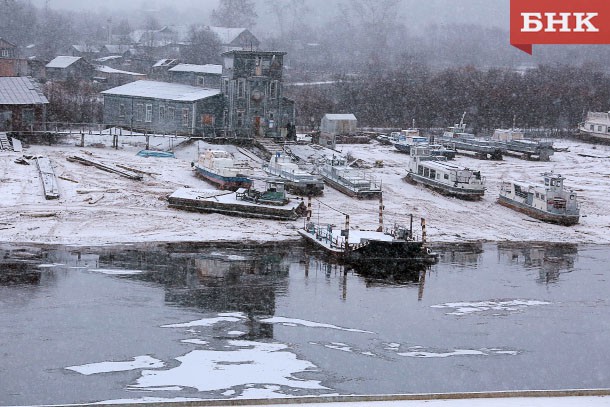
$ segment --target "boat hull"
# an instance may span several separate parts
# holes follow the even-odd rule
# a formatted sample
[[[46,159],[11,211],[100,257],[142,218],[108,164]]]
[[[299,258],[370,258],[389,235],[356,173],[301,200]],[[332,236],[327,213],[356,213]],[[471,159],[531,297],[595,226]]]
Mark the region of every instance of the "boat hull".
[[[225,190],[230,190],[234,191],[240,188],[244,188],[249,189],[252,185],[252,180],[251,180],[245,176],[241,176],[229,177],[220,175],[213,172],[205,168],[198,165],[194,165],[194,168],[197,174],[202,178],[216,186],[220,189]]]
[[[571,226],[577,224],[579,221],[579,215],[565,214],[556,214],[543,211],[515,201],[504,196],[500,195],[497,201],[499,204],[514,210],[525,214],[531,217],[545,222],[567,226]]]
[[[459,188],[444,184],[442,184],[428,178],[420,176],[411,172],[405,177],[405,181],[416,184],[421,184],[442,194],[465,200],[480,200],[483,196],[485,191],[484,189],[464,188]]]

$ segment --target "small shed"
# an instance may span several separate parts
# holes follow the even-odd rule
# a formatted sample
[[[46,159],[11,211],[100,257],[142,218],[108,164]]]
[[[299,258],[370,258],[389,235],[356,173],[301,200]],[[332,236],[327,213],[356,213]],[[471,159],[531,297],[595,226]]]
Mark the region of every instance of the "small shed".
[[[137,80],[146,79],[147,76],[145,74],[139,73],[116,69],[105,65],[100,65],[95,68],[96,71],[93,79],[97,81],[109,85],[106,87],[113,87],[122,85]]]
[[[104,98],[104,123],[146,132],[165,133],[188,135],[214,135],[217,128],[222,128],[224,124],[225,97],[218,89],[206,89],[182,84],[145,80],[140,80],[101,92]]]
[[[354,134],[357,130],[357,118],[352,114],[325,114],[321,120],[320,133],[320,144],[332,146],[334,148],[337,136]]]
[[[46,118],[46,106],[49,102],[42,92],[39,84],[29,77],[0,77],[0,131],[13,131],[44,130]]]
[[[206,88],[219,89],[221,85],[222,65],[207,64],[203,65],[189,64],[178,64],[169,69],[170,78],[172,82],[181,83],[193,86],[197,86]]]

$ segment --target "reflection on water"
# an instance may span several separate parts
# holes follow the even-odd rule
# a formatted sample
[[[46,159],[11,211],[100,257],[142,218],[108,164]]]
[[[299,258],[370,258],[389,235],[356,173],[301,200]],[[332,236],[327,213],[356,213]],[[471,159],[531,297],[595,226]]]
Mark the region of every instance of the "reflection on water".
[[[574,269],[574,265],[578,252],[578,246],[574,244],[556,244],[552,243],[538,244],[532,244],[527,246],[503,243],[498,244],[498,256],[501,261],[508,261],[515,264],[521,264],[525,267],[530,268],[537,268],[539,272],[539,277],[536,282],[545,284],[557,282],[562,273],[570,272]]]
[[[25,262],[42,276],[35,284],[0,285],[0,304],[6,312],[0,313],[0,342],[7,357],[0,371],[0,381],[6,389],[0,396],[0,405],[73,403],[145,397],[152,392],[166,398],[286,397],[292,395],[468,391],[594,387],[607,383],[610,339],[605,269],[609,255],[607,251],[568,245],[526,244],[470,244],[433,247],[440,254],[438,265],[405,273],[390,263],[382,264],[373,276],[330,259],[323,254],[298,245],[231,247],[176,245],[132,245],[117,247],[0,247],[3,263]],[[543,372],[531,367],[548,366]],[[588,343],[587,349],[573,344]]]

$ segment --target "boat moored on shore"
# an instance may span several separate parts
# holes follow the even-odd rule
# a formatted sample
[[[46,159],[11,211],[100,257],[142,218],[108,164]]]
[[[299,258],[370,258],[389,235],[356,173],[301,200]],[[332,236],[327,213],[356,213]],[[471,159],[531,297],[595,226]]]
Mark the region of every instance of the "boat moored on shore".
[[[324,187],[324,183],[322,179],[303,170],[288,156],[280,152],[276,152],[276,154],[270,159],[269,163],[263,165],[263,169],[267,174],[278,177],[284,180],[285,184],[287,190],[294,194],[304,196],[318,196],[323,194]]]
[[[197,162],[191,164],[197,174],[220,189],[225,190],[230,190],[234,191],[240,188],[250,188],[252,185],[252,180],[245,175],[241,169],[236,167],[236,163],[229,152],[222,150],[206,150],[199,158]]]
[[[462,168],[456,165],[448,163],[445,158],[431,155],[430,147],[422,145],[411,149],[408,172],[405,178],[409,182],[422,184],[443,194],[466,200],[479,200],[484,194],[485,190],[484,179],[479,171],[472,170],[468,168]]]
[[[577,224],[579,220],[580,212],[576,193],[565,188],[563,183],[565,178],[558,174],[548,173],[542,174],[545,184],[535,185],[515,181],[507,182],[502,182],[498,199],[498,203],[512,209],[526,214],[532,217],[546,222],[569,226]]]

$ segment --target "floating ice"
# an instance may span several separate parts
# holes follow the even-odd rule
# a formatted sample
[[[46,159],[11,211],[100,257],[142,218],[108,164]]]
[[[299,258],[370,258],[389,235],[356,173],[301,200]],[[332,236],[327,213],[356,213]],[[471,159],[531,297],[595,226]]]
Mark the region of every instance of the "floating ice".
[[[295,319],[283,317],[271,317],[273,318],[262,319],[260,322],[275,324],[281,324],[287,326],[292,326],[299,325],[308,327],[319,328],[324,328],[335,329],[345,331],[363,333],[369,333],[373,334],[374,332],[363,330],[348,328],[340,327],[335,325],[315,322],[299,319]]]
[[[208,344],[208,341],[206,341],[198,339],[184,339],[186,340],[181,340],[181,342],[186,343],[194,344],[199,345],[203,345]]]
[[[457,349],[451,352],[427,352],[419,350],[416,350],[408,352],[400,352],[396,354],[402,356],[422,358],[443,358],[453,356],[476,355],[488,355],[482,351],[478,350]]]
[[[455,311],[447,313],[447,315],[465,315],[478,312],[493,311],[518,311],[530,306],[545,305],[551,304],[548,302],[533,300],[509,300],[505,301],[490,301],[468,302],[461,302],[440,304],[430,306],[433,308],[453,308]]]
[[[293,374],[315,369],[315,365],[306,360],[299,360],[295,354],[286,350],[287,346],[283,344],[235,340],[229,340],[232,350],[223,351],[213,350],[196,350],[176,359],[182,363],[177,367],[166,370],[145,370],[132,388],[139,389],[155,390],[169,386],[175,386],[195,388],[200,391],[211,391],[229,389],[239,386],[282,386],[301,389],[328,389],[315,380],[305,380],[294,378]],[[266,390],[265,397],[269,396]],[[278,389],[273,388],[274,393]]]
[[[146,355],[144,356],[136,356],[133,361],[111,362],[104,362],[94,363],[77,366],[66,367],[66,369],[75,371],[84,375],[90,375],[92,374],[125,371],[147,368],[161,368],[165,366],[163,362],[159,360]]]
[[[233,316],[218,316],[220,317],[208,318],[204,318],[199,320],[183,323],[164,325],[161,327],[168,328],[182,328],[200,326],[211,326],[221,322],[237,322],[241,320],[241,318]]]
[[[118,269],[90,269],[90,271],[96,272],[108,275],[132,275],[144,273],[144,271],[140,270]]]

